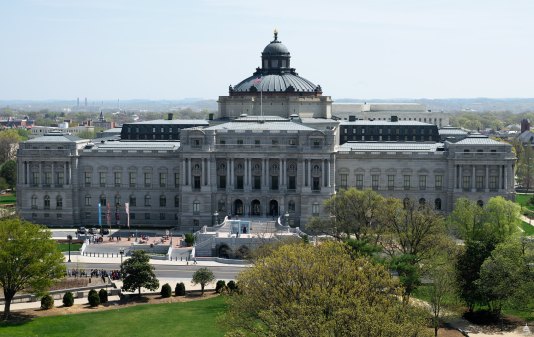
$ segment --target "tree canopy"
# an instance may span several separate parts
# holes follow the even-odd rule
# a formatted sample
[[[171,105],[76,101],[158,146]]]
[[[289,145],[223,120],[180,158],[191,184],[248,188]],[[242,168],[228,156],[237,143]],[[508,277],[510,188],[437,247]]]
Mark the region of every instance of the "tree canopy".
[[[140,251],[133,251],[130,258],[123,262],[122,266],[123,280],[123,285],[122,290],[134,292],[137,289],[140,296],[142,287],[153,291],[159,288],[159,282],[155,275],[154,268],[149,262],[149,256],[144,251],[138,250]]]
[[[294,244],[284,245],[266,256],[259,257],[254,265],[238,275],[239,292],[229,297],[229,309],[222,321],[231,329],[231,333],[251,334],[256,336],[428,336],[428,331],[424,326],[424,316],[418,309],[402,303],[399,299],[401,291],[399,285],[384,267],[376,264],[363,257],[354,257],[350,248],[346,244],[337,242],[326,242],[316,247],[304,244]]]
[[[201,296],[202,294],[203,296],[204,292],[205,285],[215,281],[215,276],[213,272],[209,269],[205,267],[199,269],[194,273],[192,278],[192,282],[194,285],[199,284],[201,285]]]
[[[10,304],[16,293],[23,290],[34,293],[41,294],[51,286],[54,281],[64,276],[65,271],[64,258],[57,248],[56,243],[52,240],[50,231],[44,227],[15,218],[5,218],[0,221],[0,287],[3,288],[5,300],[4,319],[8,319],[10,314]]]

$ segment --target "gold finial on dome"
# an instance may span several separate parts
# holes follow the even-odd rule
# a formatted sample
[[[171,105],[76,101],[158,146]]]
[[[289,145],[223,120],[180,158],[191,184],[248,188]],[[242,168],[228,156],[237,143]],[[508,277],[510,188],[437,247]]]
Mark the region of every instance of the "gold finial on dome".
[[[277,41],[278,32],[276,28],[274,30],[274,41]]]

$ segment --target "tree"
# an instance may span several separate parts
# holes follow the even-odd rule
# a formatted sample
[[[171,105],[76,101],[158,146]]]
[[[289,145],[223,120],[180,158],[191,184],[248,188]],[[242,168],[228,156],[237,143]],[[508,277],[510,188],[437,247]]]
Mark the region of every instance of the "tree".
[[[277,336],[425,336],[429,333],[424,326],[424,314],[419,309],[402,303],[399,299],[400,289],[398,284],[383,266],[372,263],[369,259],[355,256],[346,244],[330,241],[316,247],[302,244],[283,245],[269,256],[259,258],[253,266],[240,273],[238,277],[239,290],[228,299],[229,308],[221,323],[226,324],[234,335]]]
[[[64,258],[57,248],[56,243],[52,240],[50,231],[45,227],[30,223],[14,217],[0,220],[0,287],[3,288],[5,300],[4,319],[8,319],[10,315],[10,304],[16,293],[22,290],[30,291],[37,294],[43,293],[57,280],[63,277],[65,271]]]
[[[523,187],[526,191],[528,193],[534,185],[534,151],[531,146],[531,144],[523,144],[519,142],[520,147],[514,146],[515,150],[520,150],[516,153],[518,157],[517,168],[517,174],[518,180]]]
[[[204,292],[205,285],[215,281],[215,276],[211,270],[205,267],[199,269],[193,274],[192,281],[193,285],[201,284],[201,294],[203,296]]]
[[[181,283],[177,283],[175,287],[175,296],[185,296],[186,292],[185,286],[183,282],[179,282]]]
[[[340,240],[353,237],[357,240],[362,240],[367,239],[371,243],[377,243],[380,238],[382,217],[384,209],[386,206],[386,199],[375,191],[369,190],[360,190],[353,188],[340,191],[330,199],[325,202],[325,210],[331,215],[330,219],[314,219],[308,226],[309,229],[318,233],[331,235]]]
[[[123,276],[124,277],[122,290],[132,292],[137,290],[140,297],[142,287],[153,291],[159,288],[159,282],[154,271],[154,267],[149,264],[149,257],[144,251],[138,250],[140,251],[133,251],[130,258],[123,262],[122,266]]]
[[[172,293],[172,289],[171,286],[167,283],[162,286],[160,294],[161,294],[161,297],[166,298],[171,297]]]
[[[4,130],[0,131],[0,163],[3,163],[9,160],[14,159],[16,153],[17,145],[21,139],[16,129],[10,129],[8,130]]]
[[[16,161],[14,160],[8,160],[1,166],[0,171],[0,177],[4,178],[9,188],[14,188],[16,185]]]
[[[100,306],[100,298],[96,290],[92,289],[91,289],[88,294],[88,303],[89,303],[91,307],[97,307],[99,304]]]
[[[69,307],[73,306],[74,302],[74,297],[72,293],[73,292],[67,291],[64,295],[62,300],[63,304],[65,307]]]
[[[188,247],[193,246],[193,245],[195,241],[195,237],[193,233],[186,233],[184,239],[185,242]]]

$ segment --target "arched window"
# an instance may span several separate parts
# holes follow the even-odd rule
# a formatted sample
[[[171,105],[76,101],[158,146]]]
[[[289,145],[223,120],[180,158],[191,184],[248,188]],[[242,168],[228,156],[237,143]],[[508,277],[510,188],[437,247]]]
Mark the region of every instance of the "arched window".
[[[419,200],[419,204],[420,206],[424,206],[426,203],[426,199],[424,198],[420,198]]]
[[[288,204],[288,212],[291,213],[295,213],[295,202],[292,200],[290,200]]]
[[[200,202],[197,200],[196,199],[193,203],[193,213],[195,214],[199,214],[200,212]]]
[[[146,195],[144,199],[145,203],[146,208],[147,207],[150,207],[151,205],[151,199],[150,195]]]
[[[160,207],[166,207],[166,199],[165,195],[160,195],[159,201]]]
[[[438,199],[435,199],[435,210],[441,210],[442,208],[442,202],[440,198],[436,198]]]
[[[33,195],[32,194],[31,201],[31,208],[36,209],[37,207],[37,196]]]
[[[44,209],[50,209],[50,198],[47,194],[44,198]]]
[[[477,204],[479,207],[483,207],[484,206],[484,202],[482,200],[478,200],[477,203]]]
[[[62,197],[61,196],[57,196],[56,199],[56,208],[58,209],[62,209],[63,204],[62,199]]]

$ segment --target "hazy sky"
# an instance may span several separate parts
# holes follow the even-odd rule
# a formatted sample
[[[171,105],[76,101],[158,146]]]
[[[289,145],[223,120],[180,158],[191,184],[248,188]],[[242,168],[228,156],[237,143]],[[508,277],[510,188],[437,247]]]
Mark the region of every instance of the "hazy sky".
[[[277,27],[280,39],[291,52],[293,66],[301,76],[321,85],[325,94],[337,98],[436,98],[467,97],[534,97],[534,0],[430,0],[308,1],[202,0],[181,1],[145,0],[0,0],[0,99],[107,99],[176,99],[194,97],[213,99],[228,93],[228,87],[251,75],[260,64],[261,51],[273,39],[272,30]]]

